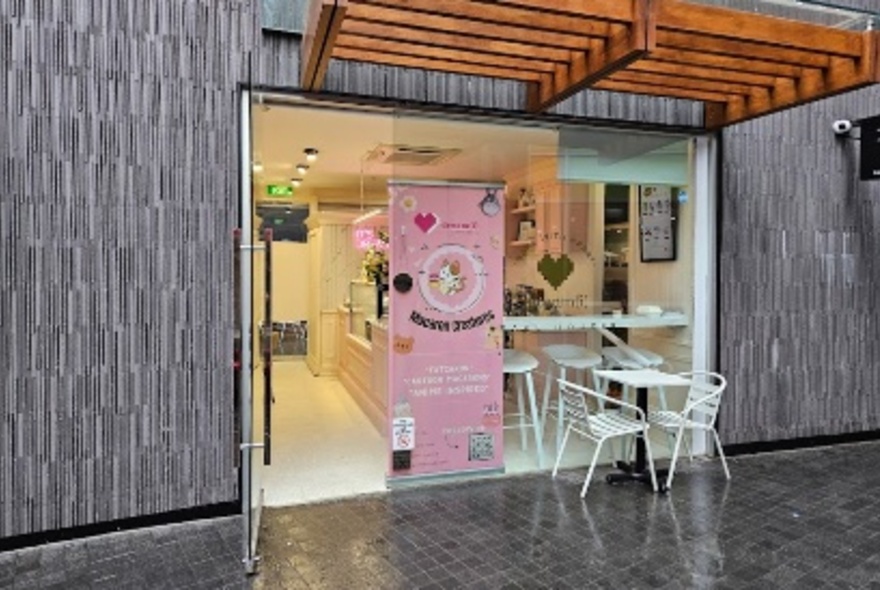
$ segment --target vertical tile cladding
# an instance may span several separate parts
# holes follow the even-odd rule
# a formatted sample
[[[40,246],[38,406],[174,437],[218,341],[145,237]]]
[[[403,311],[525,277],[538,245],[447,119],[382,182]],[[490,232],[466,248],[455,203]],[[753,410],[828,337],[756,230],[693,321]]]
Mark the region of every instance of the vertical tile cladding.
[[[238,216],[238,85],[248,79],[248,61],[256,34],[255,3],[249,0],[85,0],[80,2],[9,0],[0,3],[0,129],[0,476],[0,538],[235,500],[237,496],[231,365],[233,332],[231,234]]]
[[[880,268],[876,254],[880,249],[880,183],[858,181],[858,142],[838,139],[830,130],[833,120],[877,115],[880,89],[875,86],[735,126],[724,131],[720,284],[720,368],[731,380],[719,424],[725,444],[769,441],[880,430],[880,402],[875,392],[880,384]]]
[[[0,121],[4,139],[0,144],[0,501],[0,538],[233,500],[236,495],[231,387],[232,287],[229,235],[237,220],[238,85],[242,83],[296,88],[299,80],[299,38],[260,31],[259,0],[85,0],[81,2],[9,0],[0,3],[0,61],[6,66],[0,79]],[[333,62],[325,86],[330,92],[450,105],[522,110],[524,89],[515,82],[354,63]],[[700,125],[701,107],[682,101],[587,92],[566,101],[555,110],[566,115],[682,125]]]

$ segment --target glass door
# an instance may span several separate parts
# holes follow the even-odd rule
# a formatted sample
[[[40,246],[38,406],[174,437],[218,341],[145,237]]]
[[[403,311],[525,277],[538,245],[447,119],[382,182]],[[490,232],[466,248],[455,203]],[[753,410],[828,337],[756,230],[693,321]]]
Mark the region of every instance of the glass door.
[[[272,353],[272,334],[273,330],[271,296],[272,277],[271,273],[272,237],[271,228],[261,232],[253,227],[254,211],[251,178],[251,115],[250,92],[243,91],[241,107],[242,147],[241,210],[241,228],[235,234],[235,270],[238,280],[238,336],[236,340],[236,366],[241,434],[240,487],[245,530],[243,552],[243,561],[248,572],[255,572],[258,561],[257,546],[263,498],[262,469],[271,459]]]

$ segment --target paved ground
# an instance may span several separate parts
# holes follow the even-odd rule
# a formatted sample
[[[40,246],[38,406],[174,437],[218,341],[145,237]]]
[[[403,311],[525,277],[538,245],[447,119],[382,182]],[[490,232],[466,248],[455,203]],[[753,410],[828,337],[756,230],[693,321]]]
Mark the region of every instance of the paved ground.
[[[203,589],[238,588],[249,587],[241,571],[241,518],[231,517],[117,533],[0,554],[0,588],[73,590],[78,589]]]
[[[261,574],[246,580],[239,572],[239,520],[229,519],[134,532],[0,555],[0,588],[251,588],[255,589],[518,588],[880,588],[880,470],[880,442],[739,458],[731,461],[732,481],[728,484],[717,462],[686,464],[671,494],[657,497],[638,485],[611,487],[598,479],[584,502],[578,496],[583,471],[565,472],[555,482],[546,474],[416,489],[333,503],[267,510],[264,516]]]

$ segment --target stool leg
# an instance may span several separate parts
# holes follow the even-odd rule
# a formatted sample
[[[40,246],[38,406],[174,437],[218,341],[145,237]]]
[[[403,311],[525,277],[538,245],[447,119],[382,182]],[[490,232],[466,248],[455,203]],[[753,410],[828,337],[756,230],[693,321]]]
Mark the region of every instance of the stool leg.
[[[519,373],[516,376],[517,403],[519,427],[521,438],[521,445],[524,452],[527,448],[527,439],[524,409],[523,388],[523,375]]]
[[[541,409],[541,418],[542,432],[546,432],[546,416],[550,399],[550,395],[553,379],[553,374],[555,370],[554,364],[551,359],[548,364],[548,369],[545,373],[544,379],[545,379],[543,398]]]
[[[631,437],[623,437],[622,443],[622,450],[623,460],[628,463],[630,455],[630,441]],[[621,392],[621,400],[629,404],[629,385],[622,385]],[[622,413],[624,408],[620,407],[619,411]]]
[[[536,449],[538,460],[538,466],[541,470],[544,466],[543,459],[543,440],[542,425],[538,419],[538,412],[533,375],[531,371],[525,373],[532,423],[536,445]]]
[[[556,450],[558,454],[562,447],[563,441],[562,441],[564,425],[564,403],[563,398],[559,393],[559,388],[557,385],[557,434],[556,432],[557,441]],[[566,369],[563,365],[560,369],[560,379],[566,380]]]

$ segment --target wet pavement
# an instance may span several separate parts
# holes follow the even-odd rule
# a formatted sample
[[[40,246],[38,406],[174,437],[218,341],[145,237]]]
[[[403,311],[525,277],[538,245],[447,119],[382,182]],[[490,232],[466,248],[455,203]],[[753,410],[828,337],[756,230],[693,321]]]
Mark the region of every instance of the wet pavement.
[[[266,562],[257,584],[264,588],[525,588],[880,588],[880,473],[865,468],[880,463],[880,443],[732,458],[730,483],[717,460],[684,465],[669,495],[655,495],[637,483],[610,487],[597,477],[585,501],[578,496],[585,470],[564,472],[554,481],[546,474],[421,489],[347,502],[272,510],[267,515],[262,544]]]
[[[242,521],[239,516],[141,529],[57,543],[0,554],[0,588],[55,590],[104,589],[231,589],[250,588],[250,583],[243,574],[241,565]]]
[[[0,555],[0,587],[29,588],[238,588],[270,589],[517,588],[880,588],[880,472],[871,468],[880,462],[880,442],[829,448],[731,458],[732,481],[727,482],[718,461],[684,463],[669,495],[655,495],[639,484],[608,486],[598,475],[585,501],[578,496],[585,470],[565,471],[554,481],[546,474],[433,486],[330,503],[265,510],[261,543],[261,574],[247,579],[239,572],[240,520],[231,518],[128,533]]]

